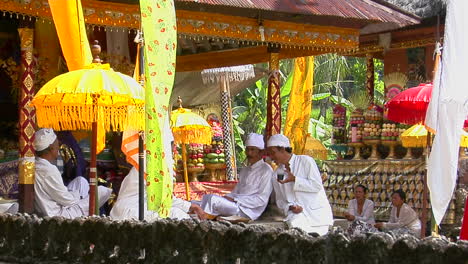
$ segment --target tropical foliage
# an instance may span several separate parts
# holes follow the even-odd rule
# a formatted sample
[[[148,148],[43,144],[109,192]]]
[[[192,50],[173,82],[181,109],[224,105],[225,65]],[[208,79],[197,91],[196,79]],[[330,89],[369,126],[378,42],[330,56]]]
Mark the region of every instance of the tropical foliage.
[[[320,140],[328,149],[331,145],[332,117],[332,107],[336,104],[343,104],[351,112],[356,107],[350,99],[359,96],[365,96],[366,64],[365,58],[356,58],[340,56],[336,54],[326,54],[315,57],[314,84],[313,104],[309,128],[309,133],[314,137]],[[241,162],[245,160],[244,147],[244,140],[247,135],[252,132],[263,134],[266,126],[267,102],[267,77],[264,77],[253,86],[246,89],[235,97],[233,105],[234,130],[236,145],[237,161]],[[289,101],[289,94],[291,89],[294,60],[281,60],[280,65],[281,81],[282,85],[281,92],[282,116],[284,122]],[[383,103],[384,94],[383,73],[383,63],[379,60],[375,60],[375,102],[379,104]],[[334,153],[330,152],[329,158],[334,158]],[[257,66],[268,68],[267,64]]]

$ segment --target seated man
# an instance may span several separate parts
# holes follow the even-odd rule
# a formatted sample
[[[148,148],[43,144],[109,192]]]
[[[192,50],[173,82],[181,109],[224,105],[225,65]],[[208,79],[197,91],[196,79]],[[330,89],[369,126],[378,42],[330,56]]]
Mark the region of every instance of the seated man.
[[[211,194],[205,195],[202,199],[201,205],[206,213],[216,216],[230,216],[235,215],[250,219],[255,220],[262,214],[266,207],[272,190],[271,182],[270,178],[272,173],[272,167],[263,161],[264,145],[263,136],[253,133],[248,136],[246,143],[246,154],[249,165],[241,170],[239,176],[239,182],[231,193],[223,197]]]
[[[62,216],[66,218],[74,218],[89,215],[89,185],[85,178],[81,177],[77,177],[66,186],[64,185],[62,177],[57,167],[53,164],[56,160],[59,154],[59,143],[53,129],[39,129],[35,134],[34,147],[36,152],[35,169],[35,182],[34,186],[35,196],[35,210],[45,216]],[[110,197],[112,190],[102,186],[98,186],[99,207],[103,205]]]
[[[129,173],[122,182],[117,200],[110,213],[111,218],[115,220],[135,219],[139,218],[139,175],[138,170],[133,166]],[[169,218],[182,219],[190,218],[189,213],[195,213],[200,219],[204,219],[205,214],[199,205],[191,203],[175,197],[173,197],[172,207]],[[159,217],[158,212],[147,210],[147,205],[146,190],[145,188],[144,199],[144,220],[151,222],[157,220]]]
[[[333,223],[332,211],[325,192],[320,174],[314,159],[305,155],[293,155],[289,140],[285,135],[278,134],[270,137],[267,143],[267,147],[268,153],[272,160],[279,166],[273,174],[272,180],[275,193],[277,206],[281,209],[286,217],[285,221],[291,227],[298,227],[309,233],[314,232],[323,235],[327,233],[329,228]]]

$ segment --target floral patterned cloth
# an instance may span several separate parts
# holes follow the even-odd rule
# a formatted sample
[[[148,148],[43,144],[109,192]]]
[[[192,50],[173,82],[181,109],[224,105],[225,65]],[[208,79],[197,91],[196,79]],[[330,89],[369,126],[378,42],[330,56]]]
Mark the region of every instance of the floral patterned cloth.
[[[177,31],[174,2],[167,0],[140,0],[140,6],[142,27],[144,38],[145,77],[146,115],[146,129],[145,129],[147,153],[147,186],[148,208],[150,210],[157,211],[161,217],[167,217],[170,211],[172,200],[172,176],[165,161],[164,144],[164,120],[167,120],[169,99],[172,91],[175,73]]]

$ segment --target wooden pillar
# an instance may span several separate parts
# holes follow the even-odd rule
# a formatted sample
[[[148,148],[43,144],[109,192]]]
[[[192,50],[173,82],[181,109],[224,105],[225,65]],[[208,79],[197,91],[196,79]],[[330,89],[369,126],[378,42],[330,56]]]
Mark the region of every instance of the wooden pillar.
[[[269,74],[268,83],[267,106],[267,114],[266,135],[267,139],[272,135],[281,133],[281,100],[280,85],[279,62],[279,57],[280,47],[273,47],[269,46],[268,50],[270,58],[269,61]]]
[[[367,72],[366,73],[366,87],[370,101],[372,104],[374,101],[374,62],[372,54],[367,54],[366,57]]]
[[[19,208],[20,212],[32,213],[34,209],[34,183],[35,159],[33,143],[35,130],[36,126],[35,121],[35,109],[29,104],[35,94],[34,79],[34,75],[33,70],[35,66],[33,55],[33,42],[34,30],[31,28],[19,28],[18,30],[21,42],[21,64],[22,68],[21,83],[21,87],[19,99],[19,152],[20,156],[19,167]]]

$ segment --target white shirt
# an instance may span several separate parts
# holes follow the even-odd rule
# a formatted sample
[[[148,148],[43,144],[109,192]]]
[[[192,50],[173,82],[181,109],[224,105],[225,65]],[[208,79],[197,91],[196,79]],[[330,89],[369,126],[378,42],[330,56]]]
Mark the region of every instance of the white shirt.
[[[226,195],[233,198],[237,203],[240,210],[252,220],[256,220],[264,211],[268,203],[270,195],[272,191],[272,186],[270,178],[272,173],[272,169],[271,166],[262,160],[260,160],[253,165],[243,168],[240,172],[239,177],[239,181],[231,193]]]
[[[139,173],[134,166],[122,182],[117,200],[110,213],[111,218],[115,220],[135,219],[139,219]],[[190,217],[186,213],[190,210],[191,203],[174,197],[173,199],[170,217],[180,219]],[[144,199],[144,219],[149,222],[154,221],[159,218],[158,212],[147,210],[147,205],[146,190],[145,188]],[[181,209],[179,210],[173,210],[175,209]]]
[[[47,160],[36,156],[35,171],[35,182],[34,186],[35,196],[35,206],[38,211],[46,216],[63,216],[67,218],[73,218],[82,216],[84,214],[77,206],[80,200],[80,193],[77,191],[69,191],[64,184],[60,173],[57,167]]]
[[[374,214],[374,204],[371,200],[367,199],[365,199],[362,210],[361,214],[359,214],[358,209],[358,204],[356,199],[353,199],[349,201],[348,208],[348,213],[354,216],[355,220],[359,220],[365,222],[369,224],[373,224],[375,223]]]
[[[272,179],[277,201],[277,206],[282,209],[286,217],[286,221],[291,223],[292,227],[299,227],[305,230],[310,230],[310,227],[325,226],[333,225],[333,218],[331,208],[322,184],[322,180],[317,166],[315,162],[311,157],[303,155],[295,155],[293,154],[289,162],[291,173],[296,177],[294,182],[290,182],[283,184],[277,182],[276,171],[272,175]],[[303,209],[302,213],[296,214],[289,210],[290,205],[300,205]]]
[[[399,216],[397,216],[397,207],[393,206],[391,212],[389,222],[384,223],[384,229],[394,229],[398,228],[405,227],[411,230],[414,235],[420,236],[421,228],[421,222],[416,212],[408,205],[405,203],[401,206]]]

